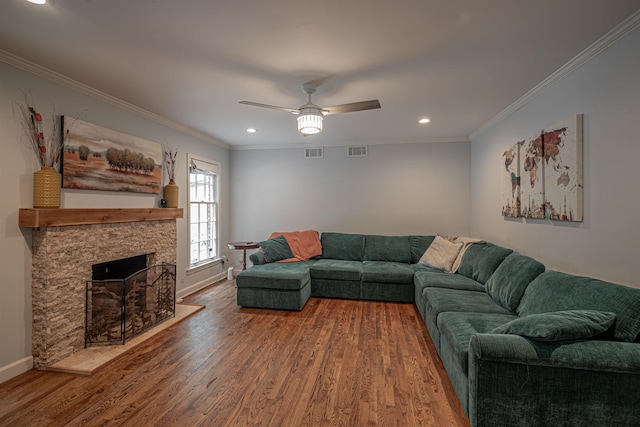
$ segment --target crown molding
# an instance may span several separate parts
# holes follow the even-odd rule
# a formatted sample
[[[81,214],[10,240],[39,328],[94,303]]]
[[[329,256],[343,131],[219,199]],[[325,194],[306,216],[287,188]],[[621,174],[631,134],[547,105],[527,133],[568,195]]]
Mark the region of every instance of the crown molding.
[[[211,143],[225,149],[229,149],[230,146],[216,139],[209,135],[178,123],[146,110],[73,79],[35,63],[25,59],[6,50],[0,49],[0,61],[67,87],[90,96],[124,110],[156,122],[185,134],[190,135],[203,141]]]
[[[385,140],[362,140],[340,141],[331,142],[323,141],[316,144],[306,143],[275,144],[265,145],[235,145],[230,147],[230,150],[235,151],[255,150],[278,149],[296,149],[300,148],[333,147],[340,147],[359,146],[364,145],[368,146],[381,145],[420,144],[433,143],[470,143],[469,137],[443,137],[441,138],[417,138],[407,139]]]
[[[588,62],[619,40],[640,26],[640,9],[599,39],[537,85],[476,130],[470,135],[469,139],[472,140],[484,133],[501,121],[530,102],[543,92],[569,74],[576,70],[584,64]]]

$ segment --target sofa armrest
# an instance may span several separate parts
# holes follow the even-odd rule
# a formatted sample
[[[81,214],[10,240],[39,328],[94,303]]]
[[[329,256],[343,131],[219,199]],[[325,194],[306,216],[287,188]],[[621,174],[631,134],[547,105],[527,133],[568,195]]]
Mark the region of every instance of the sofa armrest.
[[[261,265],[266,264],[266,259],[264,253],[261,251],[256,251],[249,256],[249,258],[253,265]]]
[[[637,410],[640,400],[636,387],[640,382],[640,344],[594,340],[546,342],[533,341],[516,335],[479,334],[472,336],[469,346],[468,382],[469,386],[468,414],[472,425],[476,427],[498,425],[586,425],[632,425],[637,422]]]
[[[598,340],[572,340],[549,342],[531,340],[517,335],[503,334],[476,334],[470,340],[469,357],[481,360],[488,360],[498,362],[526,364],[576,369],[599,370],[610,372],[614,372],[640,374],[640,344],[623,342]]]

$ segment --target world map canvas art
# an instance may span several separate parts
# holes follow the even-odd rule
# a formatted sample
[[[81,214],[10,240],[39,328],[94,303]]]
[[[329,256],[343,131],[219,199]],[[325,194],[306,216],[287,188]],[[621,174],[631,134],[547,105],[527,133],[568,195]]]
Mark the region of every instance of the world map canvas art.
[[[501,195],[503,203],[502,208],[502,215],[506,217],[521,217],[520,180],[520,175],[519,152],[521,146],[524,141],[520,141],[511,146],[502,154],[501,163]]]
[[[581,114],[559,124],[544,132],[544,147],[545,205],[545,217],[554,220],[583,222],[583,184],[582,161],[582,121],[583,117]]]
[[[542,133],[532,136],[524,140],[521,147],[519,161],[521,176],[521,184],[520,188],[522,205],[521,210],[521,216],[527,218],[544,218],[544,193],[543,152]]]
[[[574,117],[542,131],[540,133],[518,142],[503,152],[501,159],[501,185],[502,215],[506,217],[518,217],[544,219],[559,221],[583,221],[583,178],[582,173],[583,115],[579,114]]]

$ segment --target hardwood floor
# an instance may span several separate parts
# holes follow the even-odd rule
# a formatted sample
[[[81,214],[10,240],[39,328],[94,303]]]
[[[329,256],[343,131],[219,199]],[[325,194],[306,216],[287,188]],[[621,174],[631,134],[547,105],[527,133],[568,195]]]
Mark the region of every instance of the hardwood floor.
[[[301,312],[294,312],[240,308],[236,305],[234,282],[224,281],[185,299],[185,303],[206,304],[206,309],[176,325],[89,377],[50,372],[30,371],[0,385],[0,426],[87,426],[91,425],[238,426],[462,426],[469,425],[420,316],[413,304],[311,298]]]

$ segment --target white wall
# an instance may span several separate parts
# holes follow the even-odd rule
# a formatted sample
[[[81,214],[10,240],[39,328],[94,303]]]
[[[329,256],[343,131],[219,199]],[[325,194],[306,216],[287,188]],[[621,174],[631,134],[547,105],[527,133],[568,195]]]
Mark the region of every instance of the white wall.
[[[312,230],[395,235],[408,234],[436,234],[466,235],[469,231],[470,191],[470,150],[468,142],[453,143],[395,144],[370,146],[367,157],[347,158],[347,147],[325,147],[323,159],[304,159],[303,147],[291,149],[232,151],[231,158],[232,211],[231,238],[235,240],[259,241],[267,238],[272,231]]]
[[[177,131],[84,94],[0,62],[0,146],[2,150],[0,157],[0,181],[2,185],[0,213],[3,220],[0,224],[0,344],[0,382],[28,369],[31,365],[31,231],[18,228],[18,209],[32,207],[32,192],[33,174],[39,167],[23,133],[19,113],[14,114],[13,101],[24,101],[20,90],[31,92],[37,107],[48,121],[52,116],[51,105],[55,104],[56,114],[80,117],[86,121],[112,129],[161,143],[180,147],[181,161],[177,171],[177,182],[180,187],[180,207],[186,207],[188,184],[185,152],[189,152],[218,161],[222,164],[222,220],[229,218],[229,181],[226,174],[229,166],[228,150]],[[62,189],[62,207],[102,207],[106,208],[157,207],[161,196],[132,193],[104,192]],[[216,275],[224,272],[221,264],[187,276],[186,269],[189,261],[186,210],[184,219],[178,220],[178,292],[188,290],[200,284],[209,284]],[[224,243],[228,240],[228,228],[223,225],[221,238]],[[226,251],[226,244],[221,247]]]
[[[551,86],[524,106],[481,135],[472,138],[471,230],[472,234],[515,249],[539,260],[552,269],[604,279],[640,288],[640,275],[637,270],[640,256],[640,182],[638,165],[640,151],[640,29],[636,29],[589,61]],[[501,154],[510,144],[578,113],[584,113],[584,223],[559,223],[541,220],[508,220],[501,217],[499,170]]]

